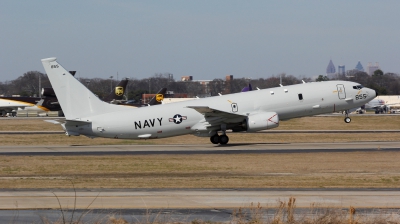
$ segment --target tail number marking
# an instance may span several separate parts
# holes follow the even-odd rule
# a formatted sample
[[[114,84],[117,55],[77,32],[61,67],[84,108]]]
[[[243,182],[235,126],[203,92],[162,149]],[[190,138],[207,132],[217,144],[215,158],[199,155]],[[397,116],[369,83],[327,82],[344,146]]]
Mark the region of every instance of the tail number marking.
[[[355,99],[358,100],[366,99],[367,98],[367,94],[358,94],[360,95],[355,95]]]

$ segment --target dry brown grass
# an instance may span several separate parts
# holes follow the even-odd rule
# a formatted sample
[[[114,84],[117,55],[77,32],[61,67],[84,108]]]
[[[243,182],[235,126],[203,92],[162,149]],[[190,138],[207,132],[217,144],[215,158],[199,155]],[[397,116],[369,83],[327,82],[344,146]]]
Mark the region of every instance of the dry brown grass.
[[[59,188],[72,187],[69,180],[73,180],[76,188],[310,188],[335,188],[344,187],[349,188],[366,187],[379,188],[396,187],[400,186],[400,163],[398,163],[400,152],[376,151],[372,152],[322,153],[261,154],[207,155],[162,155],[108,156],[0,156],[0,188]]]

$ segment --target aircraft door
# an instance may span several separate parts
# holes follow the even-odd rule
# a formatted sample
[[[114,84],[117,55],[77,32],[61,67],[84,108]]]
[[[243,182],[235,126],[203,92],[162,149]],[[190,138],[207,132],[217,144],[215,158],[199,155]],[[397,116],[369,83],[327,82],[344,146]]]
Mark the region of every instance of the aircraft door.
[[[339,99],[344,99],[346,98],[346,94],[344,85],[342,84],[338,84],[337,86],[337,90]]]

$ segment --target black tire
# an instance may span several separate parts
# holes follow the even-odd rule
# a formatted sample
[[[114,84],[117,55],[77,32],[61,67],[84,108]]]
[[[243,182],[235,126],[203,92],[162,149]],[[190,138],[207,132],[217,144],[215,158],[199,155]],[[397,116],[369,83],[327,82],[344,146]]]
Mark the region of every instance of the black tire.
[[[349,117],[347,117],[344,119],[345,123],[350,123],[351,122],[351,118]]]
[[[219,144],[219,136],[218,135],[214,135],[210,137],[210,139],[211,143],[215,144]]]
[[[219,143],[223,145],[227,144],[229,141],[229,137],[226,135],[223,135],[219,136]]]

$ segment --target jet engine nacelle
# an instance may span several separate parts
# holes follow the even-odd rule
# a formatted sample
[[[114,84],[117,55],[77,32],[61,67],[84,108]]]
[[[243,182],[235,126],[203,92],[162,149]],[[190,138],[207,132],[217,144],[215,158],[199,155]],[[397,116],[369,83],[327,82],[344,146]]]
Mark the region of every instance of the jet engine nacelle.
[[[254,115],[249,115],[246,120],[247,132],[254,132],[262,130],[270,129],[275,128],[279,126],[279,118],[277,113],[273,112],[261,112],[263,113],[252,114]]]

